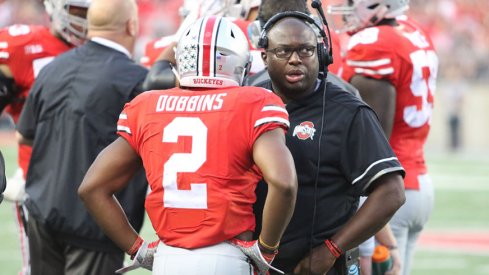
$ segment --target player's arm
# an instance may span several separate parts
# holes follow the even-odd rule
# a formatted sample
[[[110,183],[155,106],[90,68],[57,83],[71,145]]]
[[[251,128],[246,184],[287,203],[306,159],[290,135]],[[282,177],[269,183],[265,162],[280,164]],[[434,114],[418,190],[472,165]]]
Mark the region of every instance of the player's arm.
[[[85,205],[98,224],[109,237],[123,250],[127,252],[138,238],[138,234],[130,224],[124,212],[114,194],[122,189],[127,185],[129,181],[141,166],[141,159],[125,139],[118,138],[101,152],[96,159],[87,172],[78,190],[78,192]]]
[[[15,96],[16,89],[15,82],[8,66],[4,65],[0,65],[0,114],[1,114],[3,110],[7,105],[11,103]]]
[[[277,245],[291,218],[294,210],[297,190],[297,177],[294,162],[290,152],[286,146],[283,129],[276,129],[262,134],[255,142],[253,148],[253,157],[255,162],[262,171],[264,179],[268,184],[268,192],[263,211],[262,229],[260,234],[261,240],[270,246]]]
[[[386,80],[379,80],[359,75],[354,75],[350,81],[350,83],[358,89],[362,98],[376,113],[386,136],[389,139],[391,135],[393,126],[396,104],[396,91],[394,86]]]

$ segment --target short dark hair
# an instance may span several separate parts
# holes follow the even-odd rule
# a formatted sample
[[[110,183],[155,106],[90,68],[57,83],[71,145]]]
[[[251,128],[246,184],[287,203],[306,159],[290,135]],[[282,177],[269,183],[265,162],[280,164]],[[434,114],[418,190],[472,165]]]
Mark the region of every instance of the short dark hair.
[[[310,14],[309,9],[308,11],[306,0],[262,0],[258,13],[257,20],[259,20],[261,25],[262,26],[275,14],[287,11],[297,11],[305,13]]]

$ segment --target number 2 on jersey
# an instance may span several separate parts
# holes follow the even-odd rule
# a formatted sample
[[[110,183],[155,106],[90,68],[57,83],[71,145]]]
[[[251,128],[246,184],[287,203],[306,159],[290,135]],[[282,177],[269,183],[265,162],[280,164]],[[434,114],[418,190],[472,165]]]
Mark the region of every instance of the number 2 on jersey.
[[[162,142],[167,143],[177,143],[180,136],[192,136],[192,148],[190,153],[173,153],[164,165],[163,183],[164,194],[163,199],[164,203],[164,207],[193,209],[207,209],[207,183],[190,183],[190,190],[184,190],[178,189],[177,177],[177,173],[192,173],[197,171],[203,164],[206,160],[207,142],[207,127],[199,118],[193,117],[176,117],[163,129],[163,138]]]

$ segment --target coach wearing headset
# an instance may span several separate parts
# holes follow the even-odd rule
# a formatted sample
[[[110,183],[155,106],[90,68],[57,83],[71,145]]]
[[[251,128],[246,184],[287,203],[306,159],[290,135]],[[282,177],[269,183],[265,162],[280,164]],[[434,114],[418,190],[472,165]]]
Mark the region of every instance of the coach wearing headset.
[[[262,56],[271,78],[257,85],[270,89],[282,98],[286,105],[291,125],[286,136],[288,146],[294,158],[299,184],[295,213],[279,245],[279,252],[272,265],[290,274],[344,274],[347,267],[344,252],[354,248],[381,229],[404,202],[403,179],[404,171],[392,150],[372,109],[354,96],[326,80],[326,71],[319,71],[331,63],[326,38],[320,44],[314,28],[320,28],[308,15],[298,12],[285,12],[273,16],[263,28],[259,43],[264,50]],[[266,183],[258,187],[256,209],[263,205],[266,192]],[[360,195],[368,195],[368,199],[357,212],[358,203]]]

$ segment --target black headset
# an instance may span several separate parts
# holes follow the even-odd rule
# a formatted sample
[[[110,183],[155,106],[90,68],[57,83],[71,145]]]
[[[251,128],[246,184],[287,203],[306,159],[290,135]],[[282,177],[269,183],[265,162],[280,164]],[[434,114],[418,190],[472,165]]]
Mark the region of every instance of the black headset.
[[[268,48],[268,39],[267,35],[269,30],[280,20],[284,18],[290,17],[297,18],[303,21],[316,28],[318,32],[322,39],[322,41],[317,43],[317,53],[319,64],[319,70],[325,76],[327,72],[327,66],[333,63],[332,50],[329,43],[325,32],[323,28],[317,23],[315,19],[308,15],[302,12],[294,11],[287,11],[276,14],[267,21],[263,27],[258,42],[258,47],[263,48]]]

